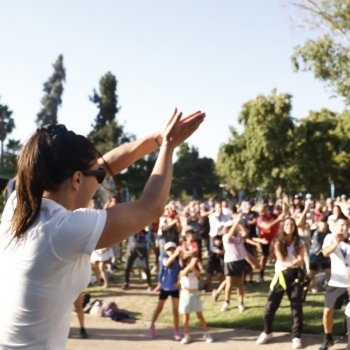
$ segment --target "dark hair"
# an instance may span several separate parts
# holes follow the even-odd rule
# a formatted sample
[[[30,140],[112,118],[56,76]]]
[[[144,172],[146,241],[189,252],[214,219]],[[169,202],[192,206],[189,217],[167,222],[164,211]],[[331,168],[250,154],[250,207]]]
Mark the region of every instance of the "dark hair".
[[[294,246],[295,257],[299,254],[300,250],[300,238],[298,232],[297,226],[295,220],[290,217],[285,220],[285,221],[290,220],[294,223],[294,230],[292,234],[292,243]],[[277,242],[279,242],[280,251],[283,257],[287,257],[288,254],[287,247],[288,249],[287,236],[283,229],[278,235],[277,238]]]
[[[17,202],[12,222],[12,226],[14,233],[13,238],[20,238],[23,233],[33,224],[40,210],[43,195],[44,191],[54,191],[58,189],[60,185],[76,171],[89,169],[98,157],[98,152],[92,143],[85,136],[77,135],[73,131],[68,131],[64,125],[49,125],[37,130],[24,146],[20,154],[18,161],[18,171],[16,185],[16,196]]]

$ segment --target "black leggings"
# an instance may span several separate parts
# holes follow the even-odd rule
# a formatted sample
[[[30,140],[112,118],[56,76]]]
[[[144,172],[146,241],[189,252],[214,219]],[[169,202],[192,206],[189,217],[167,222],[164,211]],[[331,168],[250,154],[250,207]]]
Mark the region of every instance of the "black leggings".
[[[145,271],[147,278],[147,282],[150,287],[151,283],[151,276],[149,266],[148,255],[148,251],[146,247],[144,248],[134,248],[132,249],[128,252],[126,265],[125,272],[125,283],[129,284],[130,271],[134,262],[137,257],[141,258],[144,261],[145,265]]]
[[[274,316],[280,305],[283,296],[285,292],[286,292],[291,304],[291,309],[292,327],[291,332],[293,337],[300,338],[301,336],[303,321],[302,299],[303,295],[303,286],[294,282],[294,278],[292,279],[286,278],[287,289],[285,291],[279,284],[270,292],[267,303],[265,307],[264,320],[264,330],[266,334],[270,334],[272,332]]]

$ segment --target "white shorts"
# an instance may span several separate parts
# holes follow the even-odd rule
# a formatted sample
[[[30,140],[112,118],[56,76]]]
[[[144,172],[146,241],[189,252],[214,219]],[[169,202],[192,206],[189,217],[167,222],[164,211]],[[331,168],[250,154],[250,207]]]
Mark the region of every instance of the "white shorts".
[[[186,314],[194,312],[202,312],[202,304],[199,293],[191,293],[186,290],[181,290],[179,304],[179,312],[182,314]]]

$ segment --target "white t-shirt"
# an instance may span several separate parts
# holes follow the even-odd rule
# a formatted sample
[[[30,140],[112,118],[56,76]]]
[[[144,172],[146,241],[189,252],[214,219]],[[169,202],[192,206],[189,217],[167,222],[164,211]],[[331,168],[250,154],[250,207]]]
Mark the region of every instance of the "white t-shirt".
[[[222,215],[218,215],[215,213],[213,213],[209,215],[210,230],[209,235],[210,237],[214,237],[217,235],[222,235],[223,233],[223,227],[224,223],[232,219],[231,218],[229,215],[220,214]]]
[[[295,250],[294,243],[293,243],[287,246],[287,256],[284,261],[285,262],[292,263],[295,258]],[[287,269],[287,268],[280,260],[276,259],[275,266],[275,272],[278,273]],[[304,242],[300,242],[300,249],[304,244]]]
[[[91,272],[90,263],[90,255],[95,247],[106,223],[106,210],[82,209],[70,211],[53,201],[43,198],[40,212],[34,224],[27,230],[18,243],[11,241],[11,235],[9,231],[15,203],[14,193],[9,199],[4,210],[0,227],[0,275],[4,283],[0,291],[0,349],[53,350],[63,350],[67,339],[73,302],[89,282]]]
[[[340,242],[333,253],[330,254],[331,264],[331,276],[328,285],[335,287],[347,288],[349,284],[348,279],[348,267],[350,264],[350,245],[344,242]],[[335,235],[331,233],[326,236],[323,243],[323,248],[333,245],[336,242]]]

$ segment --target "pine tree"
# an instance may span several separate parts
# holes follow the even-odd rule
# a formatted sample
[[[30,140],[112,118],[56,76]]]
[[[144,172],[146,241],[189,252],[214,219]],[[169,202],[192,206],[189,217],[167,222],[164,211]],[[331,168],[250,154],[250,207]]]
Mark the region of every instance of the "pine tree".
[[[57,117],[58,109],[62,102],[63,86],[65,79],[66,74],[65,69],[63,65],[63,55],[59,55],[56,61],[53,65],[54,71],[52,75],[44,85],[43,89],[45,93],[41,101],[42,107],[41,111],[37,115],[36,124],[40,127],[49,124],[57,124],[58,116]]]
[[[1,146],[0,167],[2,172],[3,170],[3,159],[4,151],[3,153],[4,147],[4,142],[8,135],[12,132],[15,127],[15,123],[13,118],[11,117],[12,113],[13,112],[9,110],[8,106],[0,104],[0,140]]]

